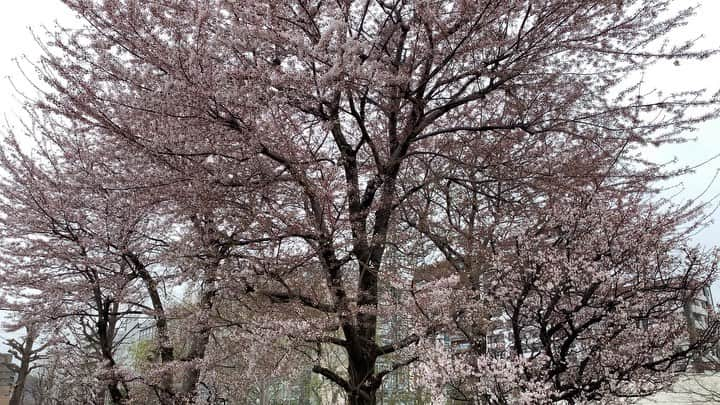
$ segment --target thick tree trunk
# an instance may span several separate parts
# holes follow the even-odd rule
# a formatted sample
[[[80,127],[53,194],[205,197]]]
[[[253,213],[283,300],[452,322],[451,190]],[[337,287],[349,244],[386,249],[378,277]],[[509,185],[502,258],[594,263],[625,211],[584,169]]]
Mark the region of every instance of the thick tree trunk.
[[[354,390],[348,394],[349,405],[376,405],[376,393],[378,388],[373,380],[376,358],[373,354],[368,357],[367,353],[363,354],[363,350],[349,357],[348,367],[348,371],[350,378],[350,383]]]
[[[34,354],[36,353],[33,348],[37,335],[37,330],[33,327],[29,326],[25,329],[28,331],[22,344],[18,344],[18,342],[13,340],[8,342],[11,347],[16,350],[20,349],[15,355],[20,361],[20,366],[15,369],[17,376],[9,403],[9,405],[21,405],[24,394],[25,387],[25,383],[30,372],[30,363],[32,362]]]
[[[203,358],[209,339],[209,328],[203,328],[191,338],[190,349],[186,360],[190,361]],[[182,376],[182,381],[179,389],[181,394],[189,398],[194,396],[196,388],[200,375],[200,369],[194,365],[189,365],[184,372]]]
[[[21,405],[23,397],[26,378],[28,372],[27,368],[21,367],[18,375],[16,383],[14,384],[12,394],[9,401],[8,405]]]
[[[196,332],[191,336],[190,349],[184,360],[192,361],[204,358],[211,330],[210,322],[205,315],[201,324]],[[195,392],[200,376],[200,370],[195,364],[191,364],[186,369],[182,376],[182,381],[180,387],[180,393],[191,401],[195,397]],[[201,295],[200,303],[200,310],[204,314],[209,314],[213,307],[213,301],[217,292],[215,285],[215,271],[213,270],[206,275],[205,283],[206,287]]]
[[[169,335],[167,318],[161,296],[158,290],[157,281],[147,269],[144,264],[136,254],[132,253],[127,253],[125,257],[144,284],[153,308],[153,317],[155,321],[156,336],[155,341],[160,359],[161,367],[174,361],[174,348],[170,339]],[[156,392],[160,403],[164,405],[170,405],[175,403],[173,388],[173,373],[169,370],[165,370],[162,374],[158,388]]]
[[[348,343],[347,349],[348,357],[348,372],[350,388],[348,394],[350,405],[374,405],[376,401],[376,393],[380,385],[375,373],[375,367],[378,356],[376,340],[377,324],[377,317],[376,313],[378,301],[377,292],[377,275],[376,266],[362,264],[359,280],[358,305],[365,310],[359,312],[355,317],[355,326],[349,326],[344,329]]]
[[[196,389],[200,378],[201,371],[194,361],[204,359],[212,328],[209,316],[213,309],[215,298],[217,294],[217,272],[221,262],[228,254],[229,246],[225,245],[220,232],[212,226],[212,222],[204,222],[198,217],[193,217],[194,224],[201,233],[209,238],[206,242],[212,253],[212,259],[204,268],[202,287],[200,293],[199,310],[201,314],[195,331],[191,336],[188,353],[183,359],[187,364],[183,372],[178,393],[187,403],[195,403],[197,395]]]
[[[95,286],[95,296],[98,307],[98,317],[96,321],[96,331],[104,368],[108,376],[106,382],[107,391],[110,396],[111,404],[116,405],[121,405],[126,403],[128,399],[127,394],[120,389],[120,382],[115,375],[115,369],[116,363],[114,359],[113,348],[113,344],[115,337],[115,328],[117,320],[118,304],[112,300],[104,298],[100,291],[99,287]]]
[[[372,391],[371,393],[366,393],[369,397],[362,396],[357,393],[349,395],[348,400],[349,405],[376,405],[376,391]]]
[[[113,381],[107,384],[107,388],[110,395],[112,405],[118,405],[125,404],[127,399],[120,389],[116,381]]]

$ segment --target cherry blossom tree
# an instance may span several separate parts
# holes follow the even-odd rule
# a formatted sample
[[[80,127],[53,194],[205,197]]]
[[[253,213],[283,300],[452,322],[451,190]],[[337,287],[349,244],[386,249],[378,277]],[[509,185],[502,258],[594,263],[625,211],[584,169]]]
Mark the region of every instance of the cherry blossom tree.
[[[89,157],[88,152],[81,143],[59,142],[49,127],[38,126],[35,135],[43,134],[44,142],[38,141],[30,151],[23,150],[14,131],[7,137],[0,161],[5,174],[1,185],[3,195],[0,231],[2,242],[4,292],[12,297],[9,301],[22,316],[25,325],[46,324],[65,331],[64,345],[73,346],[97,362],[99,380],[108,382],[105,386],[114,402],[119,403],[127,399],[121,367],[117,367],[116,350],[124,338],[122,325],[126,316],[150,313],[159,317],[157,323],[162,325],[162,315],[145,305],[146,295],[155,307],[160,304],[157,280],[148,268],[165,242],[152,236],[152,231],[162,229],[161,218],[148,218],[148,205],[136,204],[132,194],[102,187],[102,171],[109,169]],[[161,342],[163,329],[158,328]],[[105,398],[99,392],[97,398]]]
[[[345,391],[350,405],[373,404],[386,376],[420,361],[427,340],[472,324],[470,337],[480,342],[497,310],[519,308],[515,328],[538,328],[544,355],[527,359],[521,343],[507,367],[494,367],[485,350],[478,351],[484,366],[456,369],[482,381],[523,382],[531,398],[579,400],[627,394],[625,388],[653,376],[664,382],[674,360],[651,366],[649,358],[669,356],[681,361],[689,353],[669,352],[677,328],[656,329],[661,346],[638,346],[647,358],[596,386],[597,355],[613,357],[608,370],[620,364],[622,346],[596,330],[615,331],[630,343],[636,319],[669,313],[693,283],[672,281],[678,273],[696,277],[705,285],[715,274],[712,256],[692,249],[676,257],[684,239],[672,237],[674,229],[694,220],[692,209],[666,210],[648,202],[658,181],[677,174],[639,158],[639,147],[683,141],[682,132],[716,114],[716,98],[698,90],[662,95],[631,79],[655,61],[707,58],[712,52],[693,49],[692,42],[667,43],[666,35],[685,22],[692,9],[673,12],[667,0],[369,1],[167,1],[150,4],[129,0],[64,0],[85,22],[84,29],[56,32],[38,69],[42,80],[36,118],[59,148],[77,138],[95,163],[106,165],[100,184],[144,192],[133,195],[167,203],[174,216],[196,223],[172,231],[199,245],[211,266],[186,266],[187,280],[208,280],[206,313],[219,290],[227,297],[252,297],[294,310],[266,321],[294,341],[337,346],[348,360],[340,372],[319,357],[311,369]],[[452,273],[434,289],[415,293],[415,273],[440,260],[448,261]],[[383,324],[393,313],[406,313],[412,326],[404,335],[378,339]],[[564,345],[574,349],[578,339],[590,352],[586,366],[570,365]],[[657,273],[639,278],[643,288],[628,293],[623,269]],[[659,306],[650,313],[638,307],[641,298]],[[454,289],[449,281],[464,279],[473,288]],[[129,279],[101,280],[121,290]],[[387,285],[407,292],[387,300]],[[206,344],[207,328],[201,328],[198,354]],[[599,244],[617,229],[623,238]],[[550,376],[533,368],[551,364]],[[644,394],[660,387],[662,383],[635,391]],[[429,378],[443,379],[441,366]],[[645,225],[657,231],[636,234]]]
[[[528,393],[525,403],[536,403],[538,390],[545,398],[572,403],[649,395],[671,384],[674,370],[684,370],[694,355],[702,355],[717,345],[719,323],[713,318],[701,329],[692,334],[684,310],[688,302],[692,302],[717,272],[717,252],[693,248],[688,237],[704,219],[699,210],[673,206],[666,202],[650,202],[628,193],[618,200],[614,194],[592,192],[578,199],[552,203],[536,216],[522,215],[523,225],[512,226],[507,233],[493,233],[495,238],[489,243],[475,243],[474,253],[482,258],[462,256],[458,263],[487,266],[481,285],[490,287],[484,295],[470,279],[448,281],[442,293],[455,297],[466,297],[459,305],[437,305],[437,280],[433,291],[418,289],[415,293],[423,313],[444,324],[457,341],[467,345],[467,350],[458,352],[444,348],[444,356],[431,355],[427,361],[443,371],[439,386],[452,385],[458,398],[480,398],[489,403],[515,403],[519,401],[513,394],[521,380]],[[458,258],[459,246],[450,246],[445,238],[443,245],[450,258]],[[436,271],[436,279],[451,278]]]
[[[39,341],[40,333],[39,326],[34,324],[24,326],[25,334],[18,340],[14,338],[9,339],[5,342],[10,348],[10,352],[14,358],[19,364],[10,363],[9,367],[15,374],[16,378],[9,404],[12,405],[18,405],[22,404],[24,394],[26,390],[26,382],[30,373],[40,365],[43,358],[42,354],[48,344]]]
[[[195,396],[203,361],[213,325],[212,313],[219,268],[228,251],[227,236],[216,230],[208,218],[207,207],[199,208],[190,201],[183,201],[184,212],[189,218],[169,215],[166,202],[159,200],[143,200],[144,193],[124,184],[113,176],[111,160],[98,158],[83,144],[61,139],[52,125],[39,125],[39,119],[33,136],[45,138],[46,143],[37,142],[27,150],[20,145],[20,136],[12,131],[7,139],[0,163],[7,174],[2,185],[4,193],[2,226],[5,268],[2,273],[5,289],[15,300],[11,306],[31,320],[47,322],[67,331],[63,345],[97,360],[106,369],[95,377],[108,381],[111,396],[117,404],[138,398],[129,398],[128,381],[149,386],[156,396],[139,400],[171,404]],[[122,325],[127,314],[152,317],[157,363],[143,374],[132,373],[117,362],[116,351],[126,338],[135,333],[135,328]],[[169,311],[162,284],[179,282],[197,285],[198,302],[185,311]],[[172,341],[169,321],[172,316],[192,326],[183,337]],[[185,225],[191,229],[183,240],[177,240]],[[105,395],[97,391],[93,396],[100,401]],[[176,277],[177,270],[187,273],[187,277]]]

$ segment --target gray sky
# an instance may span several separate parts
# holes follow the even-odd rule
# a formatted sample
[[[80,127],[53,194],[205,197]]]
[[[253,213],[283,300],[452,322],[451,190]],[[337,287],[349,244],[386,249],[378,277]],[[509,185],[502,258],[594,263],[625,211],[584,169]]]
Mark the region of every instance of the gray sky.
[[[39,47],[30,30],[30,26],[38,35],[44,32],[43,25],[52,28],[56,20],[67,26],[77,21],[73,15],[67,11],[65,6],[57,0],[20,0],[4,2],[0,16],[0,110],[3,122],[7,119],[13,121],[19,110],[18,106],[21,102],[7,77],[12,76],[18,85],[22,85],[23,80],[14,59],[26,57],[33,60],[39,56]],[[7,346],[2,342],[11,335],[0,329],[0,352],[7,352]],[[0,322],[4,319],[0,311]]]
[[[692,62],[682,62],[677,66],[671,61],[663,62],[653,67],[644,77],[648,89],[655,88],[660,89],[664,92],[706,88],[710,91],[720,90],[720,56],[715,56],[704,61]],[[658,161],[667,161],[677,157],[678,166],[695,166],[712,158],[720,152],[720,118],[700,125],[697,131],[690,134],[696,141],[680,145],[673,145],[660,148],[649,148],[647,152],[649,156]],[[720,0],[703,0],[698,2],[701,6],[700,10],[692,19],[688,25],[677,32],[675,37],[682,40],[700,38],[697,43],[700,48],[720,47],[720,28],[717,17],[720,16]],[[697,169],[695,173],[682,179],[682,192],[678,197],[684,200],[695,197],[708,188],[702,199],[709,199],[720,194],[720,178],[711,183],[720,168],[720,159],[715,159]],[[716,213],[712,216],[716,221],[696,236],[697,242],[709,246],[717,244],[720,239],[720,213]],[[685,0],[676,1],[680,6],[685,7],[693,3]],[[713,293],[716,300],[720,299],[719,293]]]
[[[0,93],[0,111],[12,121],[20,102],[8,80],[8,76],[13,76],[22,88],[23,80],[13,59],[25,56],[34,61],[39,55],[38,47],[29,28],[42,35],[45,26],[51,29],[57,21],[66,26],[78,24],[78,20],[57,0],[20,0],[4,2],[0,18]],[[716,57],[704,61],[693,63],[683,62],[678,66],[669,61],[653,68],[645,77],[648,89],[655,87],[667,91],[699,88],[720,89],[720,57]],[[655,159],[663,161],[677,157],[680,165],[694,166],[720,153],[720,119],[702,124],[692,136],[697,138],[696,142],[659,149],[648,149],[647,153]],[[720,46],[720,27],[717,18],[720,14],[720,0],[702,0],[700,12],[676,35],[678,39],[690,39],[704,36],[698,43],[706,47]],[[682,179],[683,192],[679,196],[684,199],[695,197],[710,185],[706,198],[720,194],[720,179],[710,184],[720,166],[720,159],[716,159],[699,168],[694,175]],[[716,244],[720,237],[720,212],[713,215],[716,221],[697,235],[697,242],[708,246]],[[717,284],[714,293],[717,302],[720,297],[720,289]],[[690,3],[683,0],[678,0],[682,7]],[[0,342],[0,352],[4,352],[7,348]],[[8,335],[0,331],[0,341]]]

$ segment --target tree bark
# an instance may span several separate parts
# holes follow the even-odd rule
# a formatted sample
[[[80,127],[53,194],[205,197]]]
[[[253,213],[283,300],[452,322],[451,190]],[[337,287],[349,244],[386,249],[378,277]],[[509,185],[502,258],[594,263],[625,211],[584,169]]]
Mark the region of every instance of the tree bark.
[[[13,390],[8,405],[21,405],[23,397],[26,378],[29,373],[28,367],[23,364],[19,369],[17,373],[17,380],[13,386]]]
[[[192,335],[190,345],[190,349],[188,355],[183,359],[190,362],[192,361],[204,358],[211,330],[210,323],[206,316],[202,316],[202,321],[197,332]],[[200,375],[200,370],[195,364],[190,364],[183,373],[182,380],[179,390],[181,395],[188,398],[187,401],[193,401],[196,393],[196,387],[198,383]],[[204,314],[209,314],[213,307],[213,301],[216,295],[217,291],[215,284],[215,271],[216,263],[211,271],[206,274],[204,286],[208,286],[201,292],[200,307],[200,311]]]
[[[32,350],[37,337],[37,330],[32,326],[26,326],[27,333],[24,340],[21,344],[13,339],[7,342],[15,352],[15,357],[20,360],[20,366],[11,368],[16,373],[17,377],[9,403],[9,405],[21,405],[23,399],[25,387],[25,383],[31,370],[31,362],[39,350]]]
[[[136,254],[132,253],[126,253],[126,259],[143,282],[151,302],[153,310],[153,315],[156,331],[156,343],[161,365],[166,365],[174,360],[174,349],[169,336],[167,317],[162,300],[157,285],[157,281],[147,269],[144,264]],[[169,371],[163,371],[157,394],[160,403],[169,405],[175,403],[173,388],[173,374]]]
[[[374,354],[368,352],[368,347],[360,347],[358,353],[353,350],[354,354],[349,356],[348,369],[352,391],[348,393],[349,405],[375,405],[376,401],[376,392],[379,387],[374,382],[374,373],[376,358]]]
[[[104,298],[98,286],[96,284],[94,291],[96,302],[98,306],[98,314],[96,322],[96,329],[98,342],[100,347],[101,357],[105,369],[109,376],[106,382],[106,387],[113,405],[121,405],[126,403],[128,398],[127,393],[123,393],[119,386],[120,382],[115,375],[115,367],[116,363],[114,359],[113,348],[113,344],[115,337],[115,329],[117,320],[118,304],[111,299]]]

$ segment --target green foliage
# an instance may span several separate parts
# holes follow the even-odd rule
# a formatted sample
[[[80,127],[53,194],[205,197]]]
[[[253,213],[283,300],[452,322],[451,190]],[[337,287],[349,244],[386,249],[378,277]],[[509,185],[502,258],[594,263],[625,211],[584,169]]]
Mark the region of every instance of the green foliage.
[[[149,368],[150,364],[154,362],[157,356],[157,346],[153,339],[147,339],[143,340],[139,340],[132,345],[129,350],[130,357],[133,368],[139,371],[143,371]]]

